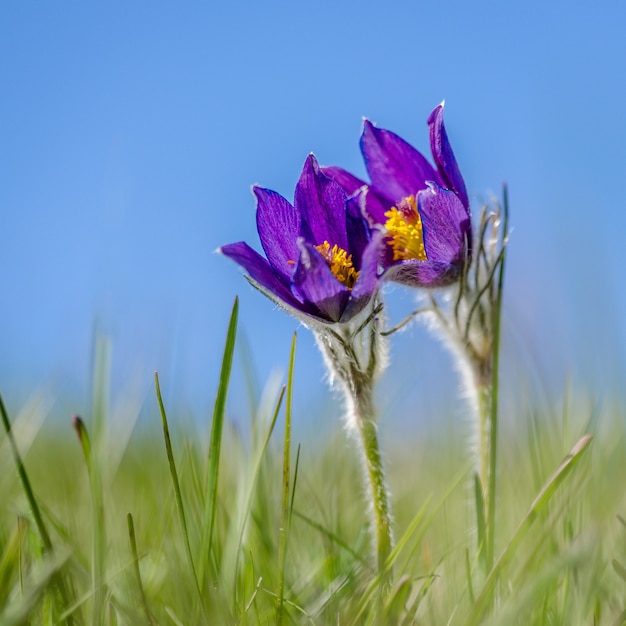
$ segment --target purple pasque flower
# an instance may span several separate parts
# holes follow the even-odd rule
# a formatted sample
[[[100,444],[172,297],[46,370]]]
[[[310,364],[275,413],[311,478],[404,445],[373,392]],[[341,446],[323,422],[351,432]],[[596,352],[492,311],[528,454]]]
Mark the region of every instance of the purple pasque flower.
[[[393,132],[376,127],[371,121],[365,119],[360,144],[370,182],[369,184],[338,167],[326,167],[322,170],[337,181],[350,196],[349,206],[357,205],[373,227],[381,228],[385,234],[386,251],[383,256],[384,275],[386,279],[417,287],[439,287],[449,285],[458,279],[471,256],[471,221],[467,191],[444,126],[442,103],[433,110],[428,119],[431,149],[436,168],[432,166],[422,154]]]
[[[347,194],[339,184],[322,172],[315,157],[312,153],[306,160],[295,190],[294,205],[275,191],[255,186],[253,192],[257,201],[257,228],[266,259],[243,241],[223,246],[220,251],[243,267],[251,283],[275,302],[306,323],[316,321],[323,324],[347,322],[364,309],[378,288],[378,271],[383,244],[381,232],[370,236],[370,230],[360,214],[347,206]]]

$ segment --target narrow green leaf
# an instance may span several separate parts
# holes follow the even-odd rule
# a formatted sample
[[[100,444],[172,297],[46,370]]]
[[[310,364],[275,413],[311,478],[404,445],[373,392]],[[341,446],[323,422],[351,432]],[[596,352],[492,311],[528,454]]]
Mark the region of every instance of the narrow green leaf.
[[[195,589],[197,593],[200,605],[206,617],[206,609],[202,592],[199,583],[192,553],[182,498],[179,480],[173,453],[168,423],[165,409],[162,398],[159,381],[158,372],[154,373],[156,394],[162,421],[162,426],[170,474],[172,482],[185,550],[191,571]]]
[[[348,553],[358,562],[365,567],[369,567],[368,560],[350,546],[342,539],[337,535],[319,523],[313,520],[299,511],[295,510],[293,512],[295,516],[319,532],[325,537]]]
[[[287,384],[285,411],[285,426],[283,450],[283,463],[281,513],[281,519],[279,533],[278,587],[277,595],[278,601],[276,623],[281,626],[283,622],[284,602],[284,575],[287,545],[289,531],[290,505],[290,490],[289,486],[290,478],[291,434],[293,382],[297,335],[294,333],[291,346]]]
[[[0,395],[0,414],[7,437],[9,441],[18,473],[36,525],[43,544],[44,549],[47,553],[53,551],[53,546],[31,486],[25,467],[22,460],[11,428],[11,424],[1,394]]]
[[[472,569],[470,559],[469,550],[465,549],[465,563],[467,583],[467,587],[470,604],[472,604],[475,602],[475,598],[473,586],[473,582]]]
[[[30,615],[42,598],[55,578],[59,581],[61,569],[65,564],[70,555],[60,557],[51,553],[45,560],[42,566],[38,568],[30,580],[26,581],[24,593],[16,597],[13,601],[2,607],[1,626],[25,626],[31,624]],[[73,618],[67,616],[67,623],[74,623]]]
[[[4,550],[0,559],[0,606],[4,606],[11,591],[12,582],[17,570],[18,577],[21,573],[21,554],[22,546],[27,530],[27,523],[25,519],[18,515],[15,531],[10,539],[4,544]],[[0,541],[5,538],[0,535]]]
[[[403,574],[390,592],[388,597],[385,602],[384,613],[385,623],[397,623],[403,612],[406,603],[413,588],[413,584],[409,576]]]
[[[619,562],[615,559],[612,560],[612,565],[614,570],[622,580],[626,581],[626,568]]]
[[[414,539],[414,546],[420,541],[437,512],[443,505],[452,492],[467,477],[467,470],[465,467],[455,478],[427,517],[426,512],[431,502],[431,496],[426,500],[394,547],[389,556],[388,561],[390,567],[394,565],[405,550],[409,553],[404,557],[407,562],[411,559],[413,550],[407,550],[409,540]],[[381,577],[379,573],[371,581],[361,597],[353,624],[360,624],[368,606],[372,601],[380,583]],[[403,572],[406,567],[402,566],[398,569]]]
[[[488,570],[487,557],[486,520],[485,514],[483,494],[479,477],[476,472],[474,475],[474,488],[475,504],[477,528],[477,550],[481,561],[484,567],[484,571],[486,574]]]
[[[105,534],[102,489],[98,465],[95,463],[89,435],[84,423],[79,416],[74,416],[72,420],[73,426],[78,438],[85,459],[90,485],[92,508],[92,579],[93,601],[91,605],[91,622],[93,626],[101,625],[105,610],[106,589],[104,584],[105,572]]]
[[[130,545],[133,559],[133,567],[136,580],[138,587],[142,607],[147,621],[151,626],[155,624],[150,610],[149,609],[141,577],[134,525],[134,521],[130,511],[127,515],[127,522]]]
[[[203,587],[206,575],[211,563],[212,540],[216,516],[221,446],[227,394],[230,380],[237,329],[239,304],[236,296],[233,305],[227,333],[220,374],[218,389],[214,406],[209,447],[209,458],[206,483],[205,507],[202,531],[200,558],[200,570],[201,583]]]
[[[246,526],[250,513],[254,491],[260,471],[263,458],[273,432],[286,390],[284,385],[280,391],[276,406],[270,424],[263,441],[257,452],[253,465],[247,492],[244,497],[244,503],[238,523],[238,531],[236,537],[236,543],[232,552],[229,556],[231,560],[231,567],[234,562],[233,581],[233,590],[237,589],[237,581],[239,569],[240,553]]]
[[[531,526],[538,515],[551,498],[555,491],[559,487],[588,447],[592,439],[592,435],[587,434],[576,443],[562,461],[536,497],[518,526],[511,539],[492,568],[482,590],[472,608],[465,623],[469,625],[477,623],[483,615],[491,599],[497,580],[502,569],[509,561],[523,537]]]
[[[2,398],[0,393],[0,415],[12,452],[17,469],[19,477],[44,548],[44,552],[53,553],[54,551],[52,542],[33,491],[23,462],[19,452],[11,426],[11,423]],[[61,601],[64,607],[70,605],[70,594],[60,573],[56,575],[56,569],[52,575],[60,595]],[[74,618],[69,618],[67,623],[71,626],[74,622]]]

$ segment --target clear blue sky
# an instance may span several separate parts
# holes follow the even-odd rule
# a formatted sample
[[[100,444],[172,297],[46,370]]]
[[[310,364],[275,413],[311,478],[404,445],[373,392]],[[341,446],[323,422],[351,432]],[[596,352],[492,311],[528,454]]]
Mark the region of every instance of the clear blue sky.
[[[228,314],[235,294],[241,297],[241,324],[263,381],[274,367],[284,368],[295,323],[251,289],[234,264],[212,252],[220,245],[244,239],[257,248],[251,184],[258,183],[290,198],[305,157],[312,150],[323,164],[339,164],[362,174],[358,140],[362,115],[394,131],[428,154],[426,116],[445,97],[447,129],[474,203],[508,180],[513,213],[507,293],[508,346],[515,371],[528,367],[558,385],[571,372],[590,387],[624,375],[626,284],[623,273],[626,163],[626,6],[617,0],[592,3],[546,2],[252,2],[237,2],[108,2],[103,4],[7,2],[0,11],[0,280],[0,389],[15,410],[37,389],[76,394],[78,410],[85,411],[94,328],[113,338],[114,395],[133,382],[149,393],[152,370],[159,369],[168,398],[206,414],[212,402]],[[410,400],[435,405],[433,380],[455,385],[447,358],[425,334],[417,329],[395,343],[388,381],[395,390],[411,380]],[[308,332],[300,330],[299,397],[305,401],[327,397],[318,356]],[[411,294],[392,292],[399,313],[412,306]],[[233,397],[232,413],[244,412],[245,402]],[[244,389],[239,365],[234,390]]]

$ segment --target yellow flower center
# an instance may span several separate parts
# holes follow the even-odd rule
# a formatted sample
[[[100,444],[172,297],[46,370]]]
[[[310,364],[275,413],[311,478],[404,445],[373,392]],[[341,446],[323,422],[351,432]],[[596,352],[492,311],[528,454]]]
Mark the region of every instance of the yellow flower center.
[[[336,244],[331,247],[328,241],[324,241],[323,243],[315,247],[320,253],[325,260],[333,275],[351,291],[360,273],[353,267],[352,256]]]
[[[422,222],[415,196],[412,195],[403,199],[398,203],[398,207],[393,207],[383,215],[388,218],[384,225],[387,232],[387,244],[393,248],[393,260],[404,260],[415,259],[425,261],[427,257],[424,246]]]

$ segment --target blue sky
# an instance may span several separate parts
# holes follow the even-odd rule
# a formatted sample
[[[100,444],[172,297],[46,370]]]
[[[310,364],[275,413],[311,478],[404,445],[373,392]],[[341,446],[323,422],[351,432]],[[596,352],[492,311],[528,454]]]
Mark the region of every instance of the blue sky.
[[[258,183],[290,197],[307,153],[315,152],[321,162],[364,173],[357,144],[363,115],[391,129],[428,154],[426,116],[445,97],[447,128],[475,207],[506,180],[510,190],[513,226],[506,289],[508,353],[514,366],[558,387],[569,374],[591,389],[618,382],[624,372],[626,300],[622,255],[626,218],[622,189],[626,180],[626,71],[625,4],[617,2],[577,3],[563,2],[349,2],[129,3],[83,4],[14,2],[3,4],[0,25],[0,211],[2,215],[0,345],[0,390],[15,409],[39,388],[76,397],[77,410],[86,412],[94,332],[112,337],[114,394],[132,382],[149,395],[152,371],[159,369],[168,399],[206,415],[212,402],[228,314],[235,294],[241,298],[241,324],[262,382],[277,367],[284,370],[295,323],[249,287],[234,264],[213,253],[220,244],[245,240],[258,247],[251,184]],[[388,389],[410,388],[405,405],[435,406],[454,382],[448,358],[419,327],[394,343]],[[321,364],[310,336],[301,328],[298,362],[300,400],[328,402]],[[412,294],[396,289],[390,295],[393,316],[413,307]],[[244,413],[242,367],[238,364],[231,412]],[[404,411],[401,400],[389,400],[392,410]]]

